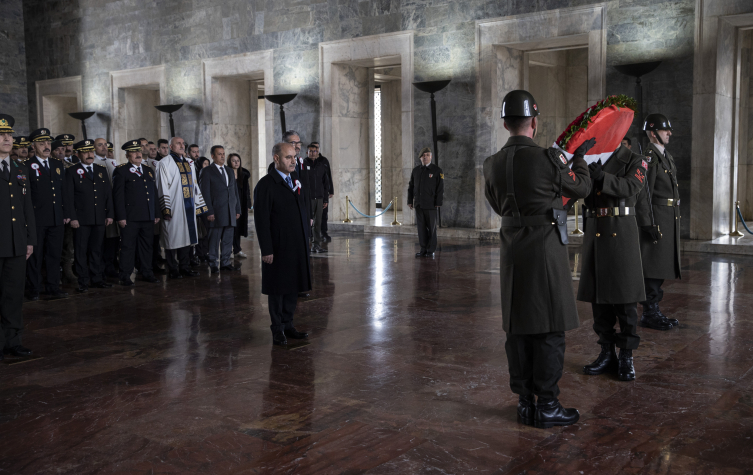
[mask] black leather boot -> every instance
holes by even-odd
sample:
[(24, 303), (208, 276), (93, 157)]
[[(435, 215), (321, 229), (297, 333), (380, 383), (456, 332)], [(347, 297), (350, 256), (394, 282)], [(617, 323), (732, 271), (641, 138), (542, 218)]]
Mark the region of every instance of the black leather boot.
[(656, 313), (667, 320), (674, 327), (679, 327), (679, 322), (676, 318), (672, 318), (668, 317), (662, 313), (659, 307), (658, 303), (654, 304), (654, 305)]
[(619, 356), (619, 363), (618, 376), (621, 381), (630, 381), (635, 380), (635, 374), (633, 361), (632, 350), (630, 349), (621, 349)]
[(536, 408), (533, 395), (521, 396), (523, 395), (519, 396), (519, 400), (517, 408), (517, 416), (518, 422), (527, 425), (533, 425)]
[(557, 398), (549, 399), (539, 397), (536, 406), (534, 421), (535, 428), (550, 428), (554, 426), (564, 426), (576, 423), (579, 419), (579, 413), (577, 409), (571, 408), (563, 408)]
[(600, 354), (594, 362), (588, 365), (584, 366), (584, 374), (589, 375), (599, 375), (608, 372), (613, 372), (617, 370), (618, 364), (618, 360), (614, 344), (602, 344)]
[(672, 324), (662, 315), (658, 311), (658, 304), (649, 304), (647, 309), (644, 305), (644, 311), (640, 321), (641, 326), (663, 331), (669, 330), (672, 328)]

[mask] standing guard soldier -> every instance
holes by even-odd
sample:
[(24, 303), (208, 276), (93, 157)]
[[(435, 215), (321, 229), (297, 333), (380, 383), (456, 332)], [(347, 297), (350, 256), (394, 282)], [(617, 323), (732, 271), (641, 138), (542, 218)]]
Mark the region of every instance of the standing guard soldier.
[(64, 226), (69, 221), (65, 219), (63, 207), (65, 168), (62, 162), (50, 156), (52, 139), (48, 129), (42, 128), (31, 133), (30, 139), (36, 155), (25, 162), (29, 170), (30, 188), (35, 215), (37, 243), (34, 252), (27, 263), (27, 299), (38, 300), (41, 286), (41, 268), (44, 260), (46, 270), (45, 292), (53, 299), (67, 297), (68, 294), (60, 290), (60, 266), (64, 237)]
[(426, 147), (421, 150), (419, 157), (421, 164), (413, 169), (409, 183), (408, 194), (408, 205), (411, 209), (415, 209), (418, 234), (421, 250), (414, 256), (419, 257), (433, 257), (437, 243), (436, 227), (437, 221), (437, 209), (442, 206), (443, 198), (444, 176), (441, 168), (431, 162), (432, 158), (432, 152), (430, 148)]
[(517, 413), (519, 422), (541, 428), (574, 424), (580, 419), (577, 409), (564, 409), (557, 398), (559, 394), (558, 382), (562, 376), (565, 350), (565, 331), (579, 327), (579, 320), (572, 285), (567, 246), (567, 213), (563, 207), (563, 196), (577, 200), (588, 195), (591, 185), (587, 166), (583, 156), (596, 142), (592, 138), (576, 150), (571, 169), (565, 156), (561, 152), (540, 147), (533, 140), (537, 129), (539, 112), (534, 97), (524, 89), (507, 93), (503, 101), (502, 114), (504, 126), (512, 134), (500, 152), (486, 159), (483, 166), (486, 198), (496, 213), (501, 216), (500, 280), (503, 324), (507, 336), (505, 346), (510, 376), (510, 387), (519, 397)]
[(161, 281), (154, 276), (151, 265), (152, 257), (153, 227), (158, 223), (160, 210), (154, 171), (142, 163), (141, 145), (137, 139), (124, 143), (122, 148), (126, 153), (127, 163), (119, 165), (113, 173), (113, 199), (115, 210), (115, 218), (121, 231), (120, 272), (120, 284), (124, 286), (132, 286), (131, 275), (134, 269), (136, 253), (138, 251), (142, 279), (147, 282), (154, 283)]
[(9, 154), (14, 144), (12, 139), (14, 118), (8, 115), (0, 114), (0, 350), (0, 360), (4, 360), (4, 354), (10, 354), (14, 356), (29, 356), (33, 352), (21, 345), (21, 338), (24, 326), (22, 312), (24, 283), (26, 274), (26, 262), (33, 251), (36, 238), (36, 228), (31, 195), (28, 190), (28, 179), (29, 171), (24, 165), (10, 160)]
[[(583, 212), (585, 231), (582, 247), (582, 267), (577, 300), (591, 303), (593, 312), (593, 328), (599, 337), (601, 352), (594, 362), (584, 367), (584, 374), (595, 375), (616, 371), (621, 381), (635, 380), (632, 351), (638, 348), (640, 339), (637, 333), (637, 302), (645, 300), (639, 239), (635, 207), (639, 193), (645, 185), (647, 164), (644, 158), (622, 145), (603, 164), (599, 161), (590, 165), (593, 187), (590, 195), (586, 198)], [(619, 321), (620, 333), (616, 332), (614, 326)], [(616, 354), (615, 347), (620, 348), (619, 359)]]
[(643, 312), (640, 322), (642, 326), (659, 330), (667, 330), (673, 327), (679, 327), (679, 321), (675, 318), (667, 318), (658, 307), (663, 295), (662, 285), (665, 279), (681, 279), (680, 254), (680, 202), (675, 163), (673, 158), (665, 148), (672, 134), (672, 128), (668, 119), (662, 114), (650, 114), (645, 119), (643, 127), (650, 141), (646, 151), (646, 160), (648, 164), (647, 182), (637, 204), (637, 220), (641, 230), (640, 237), (646, 300), (642, 302)]
[(59, 141), (63, 144), (65, 148), (64, 155), (62, 159), (65, 163), (66, 167), (79, 163), (79, 158), (73, 153), (74, 147), (75, 136), (68, 134), (62, 134), (55, 137), (55, 141)]
[(77, 292), (82, 293), (87, 292), (90, 285), (97, 288), (109, 288), (113, 286), (104, 280), (101, 258), (105, 227), (113, 222), (114, 214), (110, 181), (105, 167), (94, 163), (94, 140), (84, 140), (75, 144), (74, 148), (80, 161), (66, 171), (66, 184), (64, 206), (66, 218), (70, 219), (69, 225), (73, 231), (73, 240), (75, 248), (75, 262), (78, 284)]
[(16, 152), (18, 162), (24, 162), (28, 158), (29, 152), (28, 148), (29, 146), (29, 141), (27, 136), (19, 136), (14, 138), (13, 148)]

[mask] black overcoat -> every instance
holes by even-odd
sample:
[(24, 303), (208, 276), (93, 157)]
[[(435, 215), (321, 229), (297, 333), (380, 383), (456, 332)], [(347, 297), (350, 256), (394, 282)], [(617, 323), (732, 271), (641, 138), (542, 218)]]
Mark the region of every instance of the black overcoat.
[(36, 246), (36, 226), (31, 194), (29, 190), (29, 169), (23, 164), (10, 159), (10, 165), (9, 182), (5, 180), (0, 172), (0, 258), (21, 256), (26, 254), (28, 245)]
[[(673, 158), (669, 153), (662, 154), (654, 144), (649, 144), (646, 155), (646, 161), (648, 162), (647, 187), (641, 191), (637, 205), (637, 220), (639, 226), (648, 226), (655, 224), (659, 226), (662, 237), (655, 245), (653, 240), (646, 232), (640, 232), (640, 242), (644, 277), (658, 279), (681, 279), (680, 258), (680, 198), (676, 176), (677, 172)], [(649, 193), (653, 205), (649, 208)]]
[[(560, 240), (558, 228), (554, 225), (520, 227), (500, 227), (500, 279), (503, 325), (506, 332), (516, 334), (535, 334), (570, 330), (580, 325), (572, 286), (572, 279), (567, 248)], [(512, 136), (500, 152), (486, 159), (484, 163), (485, 193), (487, 200), (497, 214), (504, 217), (513, 215), (513, 205), (507, 194), (507, 152), (510, 147), (527, 147), (516, 151), (513, 157), (514, 193), (521, 216), (548, 216), (553, 222), (553, 209), (563, 210), (562, 196), (577, 199), (587, 196), (591, 186), (588, 168), (582, 157), (574, 157), (572, 171), (561, 158), (561, 154), (538, 146), (532, 139), (522, 136)]]
[(262, 256), (274, 255), (272, 264), (262, 263), (262, 294), (274, 295), (304, 292), (311, 289), (311, 281), (308, 252), (309, 248), (306, 230), (309, 226), (306, 201), (302, 192), (291, 190), (279, 173), (273, 171), (260, 180), (255, 189), (254, 220), (257, 237)]
[(205, 219), (204, 223), (207, 228), (217, 228), (230, 226), (235, 227), (237, 222), (236, 215), (241, 213), (240, 200), (236, 181), (233, 170), (226, 166), (222, 166), (227, 178), (227, 184), (219, 170), (215, 164), (211, 164), (202, 170), (199, 180), (201, 191), (208, 209), (204, 217), (214, 214), (214, 221), (210, 221)]
[(30, 191), (34, 208), (36, 226), (62, 226), (64, 217), (63, 205), (64, 197), (64, 181), (66, 169), (62, 162), (52, 157), (48, 158), (49, 173), (45, 172), (40, 161), (35, 156), (30, 158), (25, 162), (29, 172)]
[(81, 226), (92, 226), (99, 225), (104, 226), (107, 218), (114, 219), (114, 208), (110, 180), (106, 168), (98, 164), (92, 164), (94, 179), (89, 178), (82, 163), (78, 163), (68, 168), (66, 174), (66, 183), (64, 199), (65, 211), (65, 218), (73, 220), (77, 220)]
[(645, 301), (645, 295), (639, 239), (635, 211), (637, 196), (644, 186), (646, 179), (645, 157), (633, 153), (622, 145), (606, 162), (603, 167), (605, 174), (602, 185), (594, 184), (591, 192), (584, 202), (587, 210), (619, 208), (621, 199), (632, 212), (624, 216), (610, 216), (584, 219), (584, 239), (581, 247), (582, 265), (577, 299), (582, 301), (600, 304), (624, 304)]

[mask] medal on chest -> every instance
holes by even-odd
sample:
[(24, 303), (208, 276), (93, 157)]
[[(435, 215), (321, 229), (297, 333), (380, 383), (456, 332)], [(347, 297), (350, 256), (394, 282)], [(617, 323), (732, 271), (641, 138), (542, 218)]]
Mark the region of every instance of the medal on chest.
[(293, 189), (294, 193), (295, 192), (297, 191), (298, 195), (300, 195), (302, 187), (301, 183), (299, 180), (295, 180), (295, 186)]
[(82, 180), (85, 173), (84, 170), (79, 168), (77, 171), (77, 173), (80, 177)]
[(37, 177), (41, 176), (40, 175), (39, 166), (37, 163), (33, 163), (32, 165), (31, 163), (31, 167), (35, 172)]

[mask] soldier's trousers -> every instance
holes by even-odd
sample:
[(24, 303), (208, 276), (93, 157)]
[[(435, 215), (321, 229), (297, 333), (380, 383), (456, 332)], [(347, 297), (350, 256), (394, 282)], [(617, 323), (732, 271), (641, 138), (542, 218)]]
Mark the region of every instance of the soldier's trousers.
[(523, 335), (507, 333), (505, 345), (510, 377), (510, 386), (513, 393), (524, 396), (531, 395), (547, 398), (556, 398), (559, 394), (558, 382), (561, 378), (563, 371), (565, 347), (565, 332), (552, 332), (539, 334), (527, 334)]
[(73, 238), (75, 249), (75, 266), (79, 285), (83, 286), (87, 286), (91, 283), (98, 283), (103, 281), (102, 250), (102, 244), (105, 233), (105, 225), (81, 226), (77, 229), (73, 229)]
[[(637, 333), (637, 325), (638, 321), (637, 310), (637, 303), (625, 304), (598, 304), (592, 303), (593, 317), (593, 328), (599, 337), (598, 344), (615, 344), (617, 348), (624, 349), (638, 349), (640, 338)], [(615, 332), (615, 324), (619, 321), (620, 333)]]
[(644, 278), (644, 284), (646, 296), (646, 301), (640, 303), (646, 305), (658, 303), (662, 300), (664, 291), (661, 288), (665, 279)]
[(27, 290), (33, 294), (39, 294), (41, 286), (41, 274), (43, 260), (45, 265), (47, 274), (46, 276), (45, 291), (49, 293), (59, 291), (61, 274), (60, 267), (64, 236), (64, 225), (58, 226), (37, 226), (37, 244), (34, 248), (34, 252), (27, 261)]
[(27, 263), (25, 255), (20, 256), (0, 258), (0, 351), (5, 348), (10, 348), (20, 345), (23, 328), (23, 316), (22, 311), (24, 284), (26, 275)]
[(75, 258), (74, 254), (75, 252), (75, 247), (73, 237), (73, 227), (72, 229), (69, 224), (65, 225), (64, 240), (64, 244), (63, 248), (62, 255), (61, 265), (65, 268), (66, 265), (73, 265)]
[(116, 256), (117, 258), (120, 242), (120, 237), (116, 236), (117, 237), (107, 237), (103, 240), (102, 265), (104, 275), (113, 274), (111, 275), (117, 274), (116, 265)]
[(153, 221), (127, 221), (127, 225), (121, 229), (120, 260), (120, 278), (123, 280), (130, 278), (133, 273), (137, 251), (140, 264), (140, 270), (142, 277), (148, 277), (153, 275), (153, 271), (151, 267), (152, 257), (153, 229)]
[(417, 206), (415, 208), (418, 234), (421, 250), (424, 250), (429, 253), (435, 252), (437, 244), (436, 226), (437, 220), (437, 213), (436, 208), (428, 209), (423, 209)]

